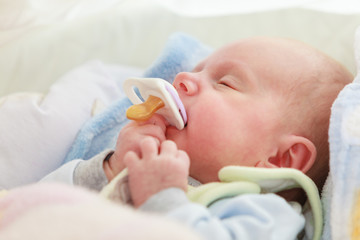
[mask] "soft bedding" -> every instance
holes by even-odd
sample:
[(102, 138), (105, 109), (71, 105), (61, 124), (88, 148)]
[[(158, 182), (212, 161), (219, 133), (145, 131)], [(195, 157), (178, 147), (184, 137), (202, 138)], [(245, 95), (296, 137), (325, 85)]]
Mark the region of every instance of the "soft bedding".
[[(323, 192), (324, 207), (326, 211), (325, 218), (326, 219), (323, 239), (335, 239), (354, 240), (360, 238), (360, 163), (359, 161), (360, 157), (360, 76), (359, 72), (352, 83), (345, 87), (340, 93), (333, 105), (331, 114), (329, 131), (330, 153), (330, 172)], [(355, 53), (358, 70), (360, 70), (360, 28), (357, 29), (355, 39)]]
[[(129, 103), (119, 104), (122, 98), (121, 81), (130, 76), (157, 76), (170, 80), (176, 72), (188, 69), (212, 49), (239, 38), (256, 35), (269, 35), (300, 39), (322, 50), (346, 65), (355, 74), (360, 68), (359, 29), (355, 46), (356, 62), (353, 58), (353, 35), (360, 22), (359, 8), (343, 1), (337, 6), (345, 5), (346, 13), (338, 6), (335, 13), (330, 7), (341, 1), (297, 1), (285, 7), (239, 10), (233, 7), (231, 12), (223, 10), (215, 11), (217, 4), (208, 4), (215, 7), (212, 11), (185, 11), (187, 4), (176, 6), (176, 1), (164, 3), (160, 1), (125, 0), (92, 1), (88, 10), (82, 1), (65, 2), (53, 0), (58, 8), (39, 0), (17, 0), (0, 9), (1, 24), (0, 41), (0, 97), (0, 121), (1, 125), (0, 144), (0, 188), (8, 189), (29, 183), (35, 182), (64, 163), (78, 157), (86, 159), (105, 148), (113, 146), (115, 136), (121, 126), (117, 121), (100, 122), (109, 120), (117, 106), (124, 106)], [(359, 195), (360, 183), (358, 171), (360, 114), (359, 109), (359, 75), (354, 82), (343, 90), (333, 106), (330, 129), (330, 147), (331, 153), (329, 177), (323, 193), (325, 220), (324, 240), (359, 239), (360, 231)], [(49, 209), (45, 208), (38, 212), (33, 212), (24, 218), (18, 227), (37, 217), (46, 223), (42, 214)], [(165, 72), (158, 72), (175, 53), (185, 53), (170, 59), (177, 67)], [(177, 31), (185, 32), (190, 35), (176, 35), (168, 40), (168, 36)], [(64, 212), (64, 219), (69, 216), (70, 212)], [(98, 129), (100, 123), (108, 128)], [(14, 5), (19, 12), (12, 12)], [(162, 50), (162, 56), (154, 61)], [(182, 46), (178, 39), (184, 39)], [(47, 15), (35, 15), (41, 12)], [(90, 209), (83, 208), (84, 213)], [(44, 6), (52, 6), (50, 10)]]
[(59, 184), (34, 184), (14, 189), (8, 192), (0, 192), (0, 239), (5, 240), (18, 240), (22, 239), (41, 240), (80, 240), (84, 239), (91, 240), (115, 240), (119, 239), (140, 240), (166, 240), (170, 239), (177, 240), (200, 240), (200, 238), (186, 227), (176, 223), (163, 216), (152, 214), (148, 214), (136, 211), (127, 206), (114, 203), (99, 197), (99, 195), (81, 188), (71, 187), (67, 185)]
[(18, 93), (3, 97), (0, 101), (0, 121), (1, 125), (0, 144), (1, 159), (0, 178), (0, 188), (6, 189), (38, 181), (44, 176), (61, 165), (75, 138), (83, 124), (94, 115), (113, 102), (124, 96), (121, 87), (122, 80), (130, 76), (139, 75), (143, 72), (135, 68), (107, 65), (98, 61), (90, 61), (68, 73), (54, 83), (47, 93)]
[(348, 66), (351, 71), (355, 71), (354, 61), (351, 54), (354, 30), (360, 21), (359, 7), (354, 0), (334, 0), (330, 1), (306, 0), (287, 1), (279, 0), (269, 2), (265, 0), (251, 1), (229, 1), (225, 4), (221, 1), (216, 0), (206, 1), (206, 5), (199, 0), (176, 0), (172, 1), (160, 0), (51, 0), (1, 0), (0, 17), (0, 73), (1, 79), (0, 96), (21, 91), (33, 91), (43, 93), (65, 73), (90, 60), (97, 59), (105, 63), (133, 66), (144, 69), (148, 67), (160, 53), (169, 35), (177, 31), (185, 32), (195, 37), (207, 45), (216, 48), (236, 39), (257, 35), (271, 35), (298, 39), (308, 43), (324, 51)]

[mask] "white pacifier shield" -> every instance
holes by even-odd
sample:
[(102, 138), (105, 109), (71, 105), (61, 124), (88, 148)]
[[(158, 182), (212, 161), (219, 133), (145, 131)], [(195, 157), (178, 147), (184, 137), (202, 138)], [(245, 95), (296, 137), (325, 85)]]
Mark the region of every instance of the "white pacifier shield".
[[(140, 104), (144, 102), (150, 95), (160, 98), (164, 102), (165, 106), (157, 111), (157, 113), (163, 116), (169, 123), (169, 124), (174, 126), (179, 130), (183, 129), (185, 124), (184, 120), (186, 121), (186, 115), (183, 120), (183, 118), (180, 113), (180, 109), (171, 95), (167, 89), (173, 89), (172, 93), (178, 95), (174, 87), (168, 82), (162, 79), (158, 78), (130, 78), (125, 80), (123, 86), (125, 93), (129, 98), (133, 104)], [(136, 89), (138, 89), (140, 94), (143, 99), (140, 98), (136, 92)]]

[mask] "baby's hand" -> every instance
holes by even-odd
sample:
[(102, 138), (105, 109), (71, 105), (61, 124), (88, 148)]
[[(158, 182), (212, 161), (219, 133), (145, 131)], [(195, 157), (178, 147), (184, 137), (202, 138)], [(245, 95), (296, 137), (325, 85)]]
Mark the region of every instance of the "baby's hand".
[(163, 117), (159, 115), (155, 114), (152, 118), (148, 120), (143, 122), (133, 121), (126, 125), (120, 132), (118, 137), (114, 154), (110, 157), (108, 161), (104, 161), (103, 167), (106, 175), (109, 181), (110, 181), (119, 173), (125, 168), (125, 164), (123, 162), (124, 157), (127, 152), (132, 151), (141, 156), (140, 143), (146, 136), (150, 136), (160, 143), (166, 140), (165, 134), (167, 123)]
[(166, 188), (173, 187), (179, 188), (185, 191), (187, 190), (187, 179), (189, 172), (189, 167), (190, 163), (188, 155), (183, 150), (178, 150), (176, 145), (173, 141), (167, 140), (161, 143), (159, 150), (158, 142), (153, 138), (147, 137), (140, 142), (141, 153), (141, 158), (136, 153), (131, 151), (126, 154), (124, 160), (125, 165), (128, 167), (129, 186), (134, 206), (137, 207), (144, 203), (149, 197)]

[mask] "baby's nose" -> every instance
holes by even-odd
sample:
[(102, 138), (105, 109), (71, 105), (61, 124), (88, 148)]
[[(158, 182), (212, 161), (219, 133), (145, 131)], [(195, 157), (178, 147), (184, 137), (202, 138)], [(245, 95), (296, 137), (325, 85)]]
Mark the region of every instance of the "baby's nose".
[(178, 74), (177, 75), (173, 83), (174, 86), (176, 90), (180, 93), (185, 93), (185, 94), (190, 96), (196, 94), (198, 91), (198, 85), (196, 80), (192, 73), (183, 72)]

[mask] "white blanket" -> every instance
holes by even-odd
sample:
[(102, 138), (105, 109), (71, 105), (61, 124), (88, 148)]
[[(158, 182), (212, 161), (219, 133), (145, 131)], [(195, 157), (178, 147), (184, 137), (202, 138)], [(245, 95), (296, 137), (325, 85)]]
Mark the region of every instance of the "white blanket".
[(1, 164), (0, 171), (0, 188), (9, 188), (37, 181), (48, 173), (56, 169), (62, 164), (66, 154), (69, 150), (82, 124), (94, 114), (114, 101), (124, 96), (121, 89), (122, 81), (130, 76), (141, 76), (141, 71), (134, 68), (106, 65), (97, 61), (92, 61), (68, 73), (52, 86), (46, 94), (32, 93), (16, 93), (0, 99), (0, 144), (0, 160)]
[[(353, 83), (346, 86), (341, 92), (334, 103), (332, 109), (329, 131), (330, 153), (330, 172), (324, 190), (323, 197), (325, 213), (325, 226), (323, 240), (347, 240), (360, 238), (360, 169), (360, 75), (360, 71), (356, 77)], [(360, 28), (357, 29), (355, 41), (355, 54), (357, 61), (358, 71), (360, 68)]]

